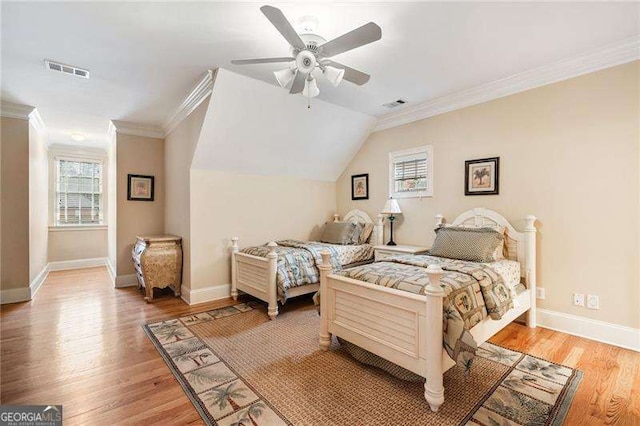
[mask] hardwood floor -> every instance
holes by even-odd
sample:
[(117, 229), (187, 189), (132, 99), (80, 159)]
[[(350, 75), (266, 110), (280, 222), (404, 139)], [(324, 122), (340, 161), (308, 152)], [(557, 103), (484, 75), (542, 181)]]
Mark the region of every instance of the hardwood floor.
[[(1, 306), (0, 312), (0, 403), (5, 404), (62, 404), (65, 424), (202, 424), (200, 417), (143, 331), (142, 324), (224, 306), (231, 302), (226, 300), (191, 307), (168, 292), (151, 304), (144, 303), (142, 296), (135, 288), (113, 289), (106, 268), (90, 268), (81, 270), (51, 272), (33, 302)], [(492, 339), (495, 343), (581, 369), (584, 375), (566, 424), (605, 424), (640, 425), (640, 354), (611, 346), (540, 328), (533, 330), (513, 323)]]

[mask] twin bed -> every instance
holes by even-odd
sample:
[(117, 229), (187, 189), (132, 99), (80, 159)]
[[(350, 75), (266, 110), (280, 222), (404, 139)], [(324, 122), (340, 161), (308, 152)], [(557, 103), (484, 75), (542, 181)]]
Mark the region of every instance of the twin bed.
[[(327, 250), (330, 254), (328, 262), (337, 270), (373, 261), (375, 245), (381, 245), (383, 237), (383, 224), (381, 214), (375, 223), (366, 213), (360, 210), (352, 210), (345, 215), (341, 221), (373, 226), (373, 230), (366, 244), (354, 245), (342, 245), (313, 242), (306, 243), (292, 240), (284, 240), (277, 243), (272, 241), (265, 246), (251, 247), (240, 250), (237, 237), (232, 238), (231, 270), (232, 274), (231, 295), (236, 301), (239, 290), (268, 303), (268, 315), (273, 320), (278, 314), (278, 301), (283, 303), (289, 298), (317, 292), (319, 288), (319, 265), (321, 261), (321, 252)], [(340, 221), (339, 215), (334, 215), (334, 222)]]
[[(306, 249), (314, 253), (320, 282), (285, 289), (286, 297), (314, 292), (320, 287), (320, 312), (321, 320), (319, 340), (322, 349), (328, 350), (333, 335), (426, 379), (424, 396), (433, 411), (437, 411), (444, 401), (443, 373), (456, 363), (470, 365), (475, 346), (482, 343), (521, 315), (526, 314), (527, 326), (536, 327), (535, 309), (536, 297), (536, 218), (528, 215), (523, 222), (523, 232), (518, 232), (501, 214), (477, 207), (462, 214), (448, 225), (442, 216), (437, 216), (437, 226), (474, 229), (500, 228), (503, 238), (504, 258), (490, 263), (470, 262), (427, 255), (400, 255), (383, 261), (346, 268), (337, 261), (335, 248), (316, 245)], [(278, 314), (278, 253), (279, 247), (274, 242), (267, 245), (266, 257), (241, 253), (234, 238), (232, 261), (232, 296), (236, 299), (239, 289), (269, 303), (268, 314), (272, 320)], [(345, 220), (372, 222), (362, 211), (353, 211), (345, 216)], [(377, 245), (382, 243), (382, 221), (380, 217), (370, 241)], [(454, 308), (464, 308), (457, 314)], [(469, 280), (474, 281), (472, 285), (464, 283)]]

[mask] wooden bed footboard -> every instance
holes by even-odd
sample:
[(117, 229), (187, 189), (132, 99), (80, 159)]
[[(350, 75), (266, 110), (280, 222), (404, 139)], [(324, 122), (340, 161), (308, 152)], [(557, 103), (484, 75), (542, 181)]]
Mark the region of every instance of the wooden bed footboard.
[[(340, 337), (425, 378), (425, 398), (435, 413), (444, 401), (443, 373), (455, 363), (447, 355), (442, 343), (443, 323), (443, 302), (444, 292), (440, 286), (440, 280), (444, 273), (440, 266), (430, 264), (426, 271), (429, 281), (423, 296), (332, 274), (329, 253), (322, 253), (322, 262), (320, 266), (321, 318), (319, 338), (321, 349), (329, 349), (332, 334)], [(504, 217), (493, 211), (481, 208), (476, 208), (463, 213), (454, 220), (451, 225), (475, 228), (495, 225), (504, 230), (508, 259), (518, 261), (527, 289), (518, 295), (514, 307), (499, 320), (487, 318), (469, 330), (478, 343), (482, 343), (519, 316), (527, 312), (527, 326), (536, 328), (536, 217), (531, 215), (524, 217), (524, 232), (518, 232)], [(437, 226), (446, 226), (442, 215), (437, 215)]]
[(275, 319), (278, 313), (276, 273), (277, 263), (277, 254), (275, 251), (276, 243), (272, 242), (268, 243), (269, 251), (266, 258), (251, 255), (239, 252), (238, 237), (232, 238), (232, 272), (231, 295), (234, 300), (237, 300), (238, 295), (238, 291), (242, 291), (268, 303), (268, 315), (270, 319)]
[(430, 283), (426, 288), (424, 296), (405, 292), (331, 274), (330, 255), (327, 251), (322, 254), (323, 261), (320, 266), (321, 280), (321, 310), (320, 345), (325, 350), (329, 348), (332, 333), (346, 340), (425, 378), (425, 397), (434, 413), (444, 401), (442, 332), (443, 328), (442, 307), (444, 292), (439, 285), (440, 279), (444, 273), (440, 267), (432, 265), (427, 268)]

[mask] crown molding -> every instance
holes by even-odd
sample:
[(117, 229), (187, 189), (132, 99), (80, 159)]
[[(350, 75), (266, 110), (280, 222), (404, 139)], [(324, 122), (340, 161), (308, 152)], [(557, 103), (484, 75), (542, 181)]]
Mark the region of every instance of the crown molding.
[(0, 114), (2, 117), (26, 120), (30, 120), (30, 115), (35, 109), (35, 107), (26, 105), (19, 104), (8, 102), (0, 102)]
[(37, 132), (41, 134), (45, 141), (45, 143), (49, 148), (50, 143), (46, 127), (37, 109), (34, 109), (29, 116), (31, 125), (33, 125)]
[(194, 87), (178, 108), (171, 118), (162, 126), (165, 137), (175, 129), (180, 122), (186, 118), (212, 93), (217, 71), (217, 70), (207, 70), (203, 76)]
[(115, 137), (115, 136), (117, 132), (116, 128), (113, 122), (113, 120), (110, 120), (108, 126), (107, 133), (109, 136), (110, 137)]
[(528, 90), (633, 61), (640, 59), (640, 35), (563, 60), (459, 92), (432, 100), (392, 113), (381, 116), (373, 131), (383, 130), (470, 106), (482, 103)]
[(129, 135), (146, 137), (162, 139), (164, 138), (164, 132), (160, 128), (153, 126), (143, 125), (135, 123), (117, 120), (111, 120), (109, 127), (109, 132), (115, 131), (115, 133)]

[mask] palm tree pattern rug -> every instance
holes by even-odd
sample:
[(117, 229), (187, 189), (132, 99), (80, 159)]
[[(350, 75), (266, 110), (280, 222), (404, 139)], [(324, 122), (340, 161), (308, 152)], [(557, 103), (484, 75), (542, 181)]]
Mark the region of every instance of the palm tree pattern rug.
[(188, 316), (145, 325), (144, 329), (191, 400), (206, 424), (243, 426), (274, 425), (522, 425), (561, 425), (567, 413), (582, 375), (574, 369), (488, 343), (481, 345), (469, 375), (457, 366), (444, 373), (445, 402), (437, 414), (431, 412), (423, 396), (423, 384), (400, 380), (378, 369), (361, 364), (351, 358), (335, 339), (329, 351), (320, 350), (318, 344), (319, 317), (315, 308), (304, 300), (287, 304), (275, 321), (269, 321), (263, 306), (255, 301)]

